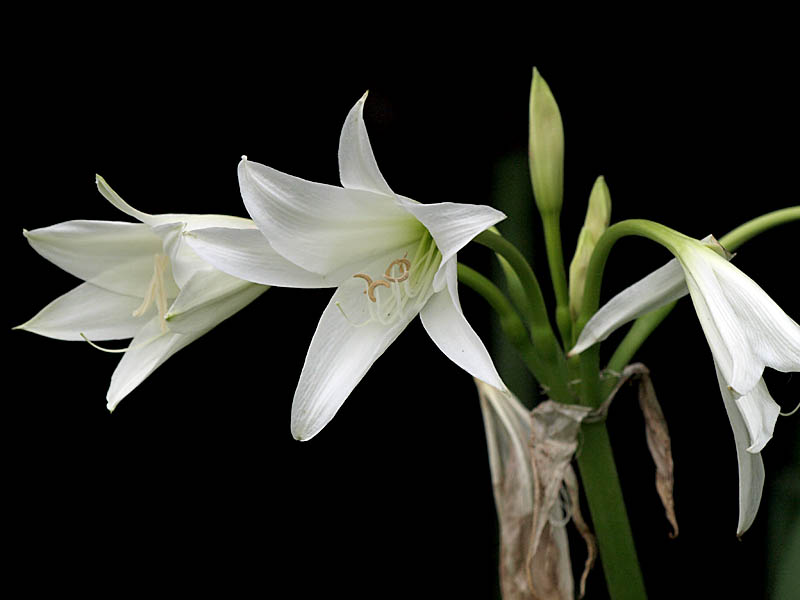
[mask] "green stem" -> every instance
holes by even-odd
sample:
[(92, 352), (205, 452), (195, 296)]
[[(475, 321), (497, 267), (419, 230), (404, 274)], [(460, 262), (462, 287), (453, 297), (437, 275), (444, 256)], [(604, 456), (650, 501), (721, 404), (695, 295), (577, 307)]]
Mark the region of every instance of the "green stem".
[[(533, 271), (528, 263), (515, 246), (499, 235), (490, 231), (484, 231), (476, 237), (474, 241), (489, 248), (502, 256), (506, 260), (517, 276), (526, 296), (526, 310), (530, 320), (530, 333), (536, 350), (546, 363), (552, 375), (551, 380), (566, 382), (568, 378), (566, 360), (550, 323), (541, 289)], [(555, 400), (567, 403), (574, 402), (569, 394), (562, 394), (551, 388)]]
[(500, 325), (505, 335), (519, 353), (526, 365), (537, 380), (552, 389), (556, 389), (558, 394), (563, 396), (567, 393), (566, 382), (557, 377), (549, 366), (540, 356), (531, 342), (528, 332), (522, 320), (511, 303), (498, 287), (486, 277), (462, 263), (458, 263), (457, 268), (459, 281), (472, 289), (484, 298), (499, 316)]
[(724, 236), (719, 240), (721, 245), (731, 251), (735, 250), (744, 243), (756, 236), (774, 227), (794, 221), (800, 220), (800, 206), (794, 206), (765, 214), (741, 225)]
[(569, 295), (563, 253), (560, 225), (560, 212), (543, 213), (542, 218), (544, 236), (549, 268), (556, 301), (556, 322), (564, 347), (570, 343), (572, 322), (569, 307)]
[(608, 432), (604, 422), (582, 425), (582, 445), (577, 460), (583, 488), (592, 518), (594, 532), (598, 542), (601, 561), (609, 595), (614, 600), (640, 600), (646, 598), (644, 582), (639, 566), (637, 555), (616, 468)]
[[(612, 247), (622, 237), (632, 235), (645, 237), (661, 244), (675, 253), (674, 241), (677, 237), (684, 238), (685, 236), (660, 224), (646, 220), (632, 219), (617, 223), (608, 228), (597, 242), (587, 270), (582, 307), (579, 315), (574, 333), (576, 337), (598, 309), (603, 274), (606, 262)], [(599, 344), (584, 352), (580, 355), (582, 379), (582, 399), (588, 406), (597, 407), (603, 400), (599, 376)]]

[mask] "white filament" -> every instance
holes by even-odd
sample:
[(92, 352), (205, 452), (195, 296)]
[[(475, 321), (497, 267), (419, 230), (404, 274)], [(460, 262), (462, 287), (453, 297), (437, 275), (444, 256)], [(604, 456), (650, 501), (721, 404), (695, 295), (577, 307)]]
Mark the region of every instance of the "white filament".
[(153, 303), (155, 303), (159, 314), (161, 329), (163, 333), (167, 333), (168, 329), (165, 317), (168, 308), (166, 287), (164, 281), (164, 275), (169, 265), (169, 261), (166, 255), (157, 253), (154, 257), (154, 272), (147, 289), (142, 303), (137, 309), (133, 311), (132, 316), (139, 317), (143, 315)]

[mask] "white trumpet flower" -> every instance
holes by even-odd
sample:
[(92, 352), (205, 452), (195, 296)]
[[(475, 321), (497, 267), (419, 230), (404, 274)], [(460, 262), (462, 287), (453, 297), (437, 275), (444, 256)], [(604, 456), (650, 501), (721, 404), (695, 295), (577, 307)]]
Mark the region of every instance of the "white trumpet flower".
[(500, 389), (505, 388), (485, 348), (461, 311), (457, 290), (456, 253), (480, 233), (506, 217), (492, 207), (448, 202), (425, 205), (392, 192), (378, 169), (363, 121), (364, 95), (349, 113), (340, 136), (339, 159), (341, 187), (306, 181), (243, 159), (239, 166), (239, 183), (245, 206), (261, 232), (216, 228), (194, 231), (187, 240), (202, 257), (223, 271), (258, 283), (291, 287), (337, 287), (320, 321), (308, 352), (293, 401), (291, 428), (296, 439), (308, 440), (330, 421), (368, 369), (418, 314), (427, 332), (443, 353), (473, 376)]
[(221, 226), (245, 230), (256, 228), (252, 221), (232, 216), (174, 214), (150, 215), (137, 210), (126, 203), (98, 176), (96, 182), (101, 194), (124, 213), (137, 219), (139, 223), (81, 220), (69, 221), (23, 233), (32, 247), (40, 254), (64, 270), (84, 280), (82, 284), (53, 301), (27, 322), (15, 328), (62, 340), (85, 340), (102, 350), (95, 342), (133, 338), (128, 348), (109, 351), (125, 353), (113, 374), (107, 396), (107, 405), (110, 412), (126, 396), (169, 357), (247, 305), (268, 288), (223, 273), (201, 259), (184, 241), (184, 233), (198, 227)]
[(783, 311), (756, 283), (731, 263), (719, 245), (707, 240), (699, 241), (676, 233), (670, 240), (675, 259), (614, 297), (589, 320), (569, 354), (575, 355), (607, 337), (614, 330), (633, 319), (689, 293), (713, 356), (725, 404), (734, 432), (739, 460), (740, 484), (739, 536), (751, 524), (759, 504), (763, 482), (763, 467), (759, 453), (771, 438), (780, 408), (770, 395), (762, 377), (766, 366), (783, 372), (800, 372), (800, 326)]

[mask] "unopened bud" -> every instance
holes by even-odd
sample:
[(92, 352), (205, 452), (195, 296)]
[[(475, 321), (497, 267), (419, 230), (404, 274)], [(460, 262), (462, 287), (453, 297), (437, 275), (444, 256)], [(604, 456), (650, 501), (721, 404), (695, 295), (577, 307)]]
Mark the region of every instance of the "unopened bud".
[(555, 99), (549, 87), (538, 71), (534, 68), (530, 95), (529, 116), (529, 162), (530, 172), (536, 204), (542, 214), (559, 213), (562, 205), (563, 187), (564, 136), (561, 116)]
[(569, 269), (569, 302), (571, 314), (574, 320), (580, 311), (585, 285), (586, 274), (591, 257), (597, 242), (608, 226), (610, 221), (611, 207), (611, 200), (609, 191), (604, 179), (601, 175), (596, 181), (591, 192), (584, 224), (580, 232), (574, 256)]

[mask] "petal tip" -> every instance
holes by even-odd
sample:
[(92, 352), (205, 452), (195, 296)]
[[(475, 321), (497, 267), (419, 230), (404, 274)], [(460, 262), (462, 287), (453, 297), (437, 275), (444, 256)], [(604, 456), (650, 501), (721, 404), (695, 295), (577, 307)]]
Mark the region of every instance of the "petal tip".
[(761, 436), (756, 440), (748, 447), (747, 446), (746, 451), (752, 454), (759, 454), (770, 440), (774, 436), (770, 435), (768, 436)]
[(292, 435), (295, 440), (300, 442), (304, 442), (308, 441), (314, 437), (315, 433), (310, 433), (304, 430), (299, 429), (294, 427), (292, 427), (291, 431)]

